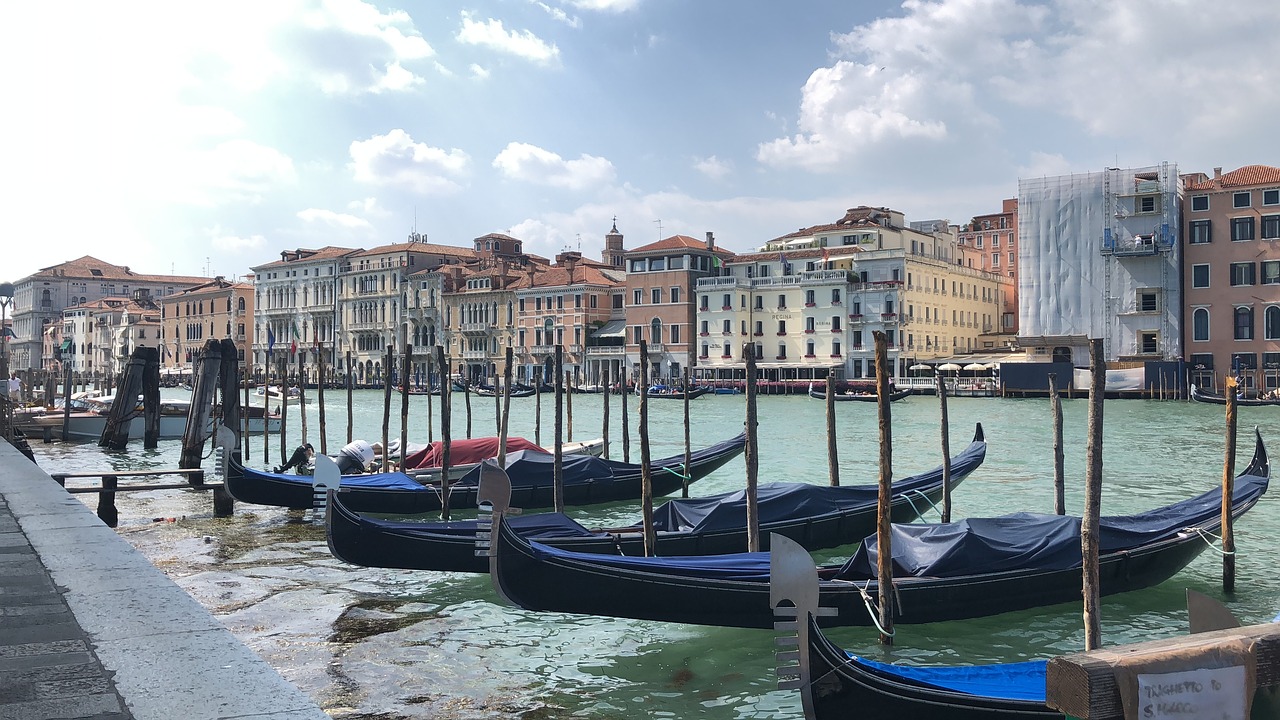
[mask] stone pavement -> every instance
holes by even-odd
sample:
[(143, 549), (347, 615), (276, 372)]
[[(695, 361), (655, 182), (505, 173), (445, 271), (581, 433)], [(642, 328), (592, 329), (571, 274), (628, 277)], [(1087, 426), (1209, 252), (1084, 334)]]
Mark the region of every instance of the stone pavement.
[(327, 715), (223, 627), (208, 612), (35, 465), (0, 438), (0, 720), (101, 719), (211, 720), (249, 717), (324, 720)]

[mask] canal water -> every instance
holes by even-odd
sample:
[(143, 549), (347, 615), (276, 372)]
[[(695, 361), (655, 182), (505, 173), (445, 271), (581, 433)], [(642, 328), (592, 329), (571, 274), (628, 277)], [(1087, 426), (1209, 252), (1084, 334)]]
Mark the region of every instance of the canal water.
[[(503, 605), (484, 576), (351, 567), (333, 558), (311, 513), (239, 504), (233, 518), (214, 519), (208, 494), (162, 491), (120, 495), (121, 534), (224, 623), (227, 627), (336, 718), (387, 718), (802, 718), (798, 695), (776, 689), (773, 632), (527, 612)], [(1219, 485), (1224, 467), (1224, 408), (1179, 401), (1115, 400), (1105, 404), (1103, 513), (1121, 514), (1167, 504)], [(1220, 555), (1211, 549), (1161, 587), (1102, 599), (1102, 632), (1106, 645), (1174, 636), (1186, 632), (1185, 587), (1223, 599), (1245, 623), (1268, 621), (1280, 610), (1280, 507), (1274, 490), (1237, 525), (1237, 593), (1223, 597)], [(956, 517), (1026, 511), (1053, 512), (1051, 421), (1047, 399), (952, 398), (949, 403), (952, 453), (964, 447), (980, 421), (990, 442), (986, 463), (953, 494)], [(1014, 661), (1076, 651), (1084, 647), (1080, 604), (1074, 603), (969, 621), (898, 628), (893, 649), (881, 649), (867, 628), (832, 629), (831, 635), (849, 650), (886, 660), (921, 664)], [(828, 482), (825, 403), (805, 397), (760, 397), (760, 481)], [(941, 460), (938, 400), (924, 395), (893, 404), (894, 475), (900, 477), (936, 466)], [(40, 465), (48, 472), (176, 467), (180, 448), (174, 440), (153, 451), (106, 452), (93, 445), (33, 444)], [(875, 484), (879, 466), (875, 404), (842, 402), (837, 408), (841, 484)], [(694, 448), (736, 435), (745, 425), (744, 396), (707, 396), (690, 402)], [(1087, 407), (1085, 399), (1064, 401), (1068, 512), (1082, 508)], [(653, 458), (683, 453), (683, 402), (650, 400), (650, 433)], [(1253, 426), (1280, 453), (1280, 408), (1241, 408), (1237, 468), (1245, 467), (1253, 451)], [(381, 437), (383, 395), (376, 391), (357, 391), (353, 404), (354, 436), (372, 441)], [(601, 395), (574, 395), (572, 440), (601, 436)], [(585, 526), (639, 520), (639, 502), (570, 510)], [(745, 482), (741, 458), (691, 487), (693, 496), (737, 489)], [(326, 395), (330, 453), (347, 441), (345, 392)], [(534, 398), (512, 399), (511, 434), (534, 439)], [(495, 435), (493, 399), (472, 397), (472, 436)], [(426, 397), (416, 396), (410, 411), (410, 440), (426, 441)], [(620, 399), (611, 397), (611, 457), (621, 458)], [(543, 395), (541, 441), (552, 444), (554, 399)], [(631, 460), (639, 461), (637, 398), (629, 404)], [(453, 437), (467, 436), (462, 396), (454, 395)], [(301, 443), (299, 409), (290, 407), (288, 448)], [(261, 436), (249, 440), (249, 464), (265, 468)], [(319, 449), (317, 404), (307, 405), (310, 440)], [(391, 436), (399, 437), (399, 396), (392, 402)], [(847, 556), (847, 548), (815, 554), (820, 562)], [(280, 463), (279, 440), (270, 438), (270, 464)]]

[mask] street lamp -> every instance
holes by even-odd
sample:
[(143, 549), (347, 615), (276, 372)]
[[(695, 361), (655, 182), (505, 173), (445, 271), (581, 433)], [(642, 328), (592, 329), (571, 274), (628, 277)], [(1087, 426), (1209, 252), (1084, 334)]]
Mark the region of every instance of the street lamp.
[(9, 333), (7, 321), (7, 309), (12, 301), (15, 288), (13, 283), (5, 282), (0, 284), (0, 337), (0, 369), (7, 380), (8, 374), (8, 341)]

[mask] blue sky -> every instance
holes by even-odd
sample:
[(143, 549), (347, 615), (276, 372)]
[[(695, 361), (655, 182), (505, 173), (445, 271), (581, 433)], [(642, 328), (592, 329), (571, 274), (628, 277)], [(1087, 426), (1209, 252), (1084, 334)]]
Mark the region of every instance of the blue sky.
[(938, 0), (892, 3), (819, 0), (791, 3), (744, 0), (493, 0), (472, 3), (282, 0), (197, 3), (6, 2), (1, 10), (0, 198), (4, 280), (86, 254), (151, 273), (242, 275), (287, 248), (338, 245), (369, 247), (403, 240), (415, 228), (434, 242), (463, 245), (486, 232), (508, 232), (545, 257), (570, 247), (596, 257), (615, 215), (630, 248), (679, 232), (701, 238), (711, 230), (723, 246), (743, 252), (802, 226), (831, 221), (856, 204), (902, 209), (910, 220), (966, 221), (1016, 195), (1018, 178), (1174, 161), (1182, 172), (1279, 163), (1273, 133), (1280, 101), (1271, 54), (1280, 21), (1280, 4), (1259, 2)]

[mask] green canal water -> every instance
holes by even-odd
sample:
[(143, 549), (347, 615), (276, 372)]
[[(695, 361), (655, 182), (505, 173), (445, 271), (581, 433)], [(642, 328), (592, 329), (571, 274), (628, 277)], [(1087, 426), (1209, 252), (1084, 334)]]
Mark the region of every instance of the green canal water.
[[(208, 495), (165, 491), (121, 495), (121, 533), (264, 658), (336, 718), (801, 718), (798, 695), (776, 689), (773, 633), (529, 612), (503, 606), (486, 577), (351, 567), (332, 558), (312, 514), (241, 505), (232, 519), (213, 519)], [(1120, 514), (1166, 504), (1219, 485), (1223, 466), (1224, 413), (1221, 407), (1173, 401), (1115, 400), (1105, 403), (1103, 513)], [(1274, 490), (1237, 524), (1237, 593), (1223, 598), (1220, 555), (1210, 550), (1161, 587), (1103, 599), (1102, 630), (1107, 645), (1173, 636), (1185, 632), (1184, 588), (1222, 598), (1245, 623), (1270, 620), (1280, 608), (1280, 507)], [(1047, 400), (952, 398), (949, 403), (952, 452), (965, 446), (980, 421), (990, 442), (987, 461), (954, 495), (955, 516), (1053, 510), (1051, 422)], [(1012, 661), (1076, 651), (1084, 647), (1080, 604), (1074, 603), (971, 621), (899, 627), (893, 649), (881, 649), (865, 627), (830, 632), (846, 649), (887, 660), (922, 664)], [(760, 481), (827, 482), (825, 403), (805, 397), (760, 398)], [(894, 475), (903, 477), (941, 463), (938, 399), (924, 396), (893, 404)], [(176, 467), (180, 447), (174, 440), (153, 451), (105, 452), (93, 445), (33, 445), (46, 472)], [(845, 403), (837, 407), (841, 484), (874, 484), (879, 463), (875, 404)], [(735, 435), (745, 424), (744, 396), (706, 396), (690, 403), (695, 448)], [(1068, 511), (1080, 512), (1085, 460), (1086, 400), (1064, 401)], [(683, 402), (653, 399), (650, 403), (651, 453), (656, 458), (683, 452)], [(1247, 463), (1253, 448), (1253, 426), (1280, 452), (1280, 412), (1271, 408), (1240, 408), (1238, 468)], [(354, 436), (372, 441), (381, 437), (383, 396), (377, 391), (359, 391), (353, 403)], [(572, 440), (599, 437), (602, 430), (601, 396), (574, 395)], [(739, 459), (690, 488), (693, 496), (741, 488), (745, 467)], [(637, 519), (639, 503), (571, 510), (586, 526)], [(326, 395), (331, 454), (346, 441), (345, 392)], [(534, 438), (535, 400), (512, 399), (511, 434)], [(472, 435), (495, 434), (493, 399), (472, 397)], [(426, 441), (426, 397), (414, 397), (410, 413), (410, 440)], [(621, 401), (612, 397), (611, 456), (621, 458)], [(543, 396), (541, 440), (552, 443), (554, 402)], [(631, 397), (631, 461), (639, 461), (637, 398)], [(453, 436), (467, 435), (462, 397), (454, 396)], [(302, 442), (297, 406), (288, 417), (289, 449)], [(310, 440), (319, 448), (317, 404), (307, 405)], [(263, 439), (250, 438), (249, 463), (263, 468)], [(399, 437), (399, 397), (393, 398), (391, 436)], [(848, 548), (816, 554), (819, 561), (842, 558)], [(270, 438), (271, 464), (280, 463), (279, 440)]]

